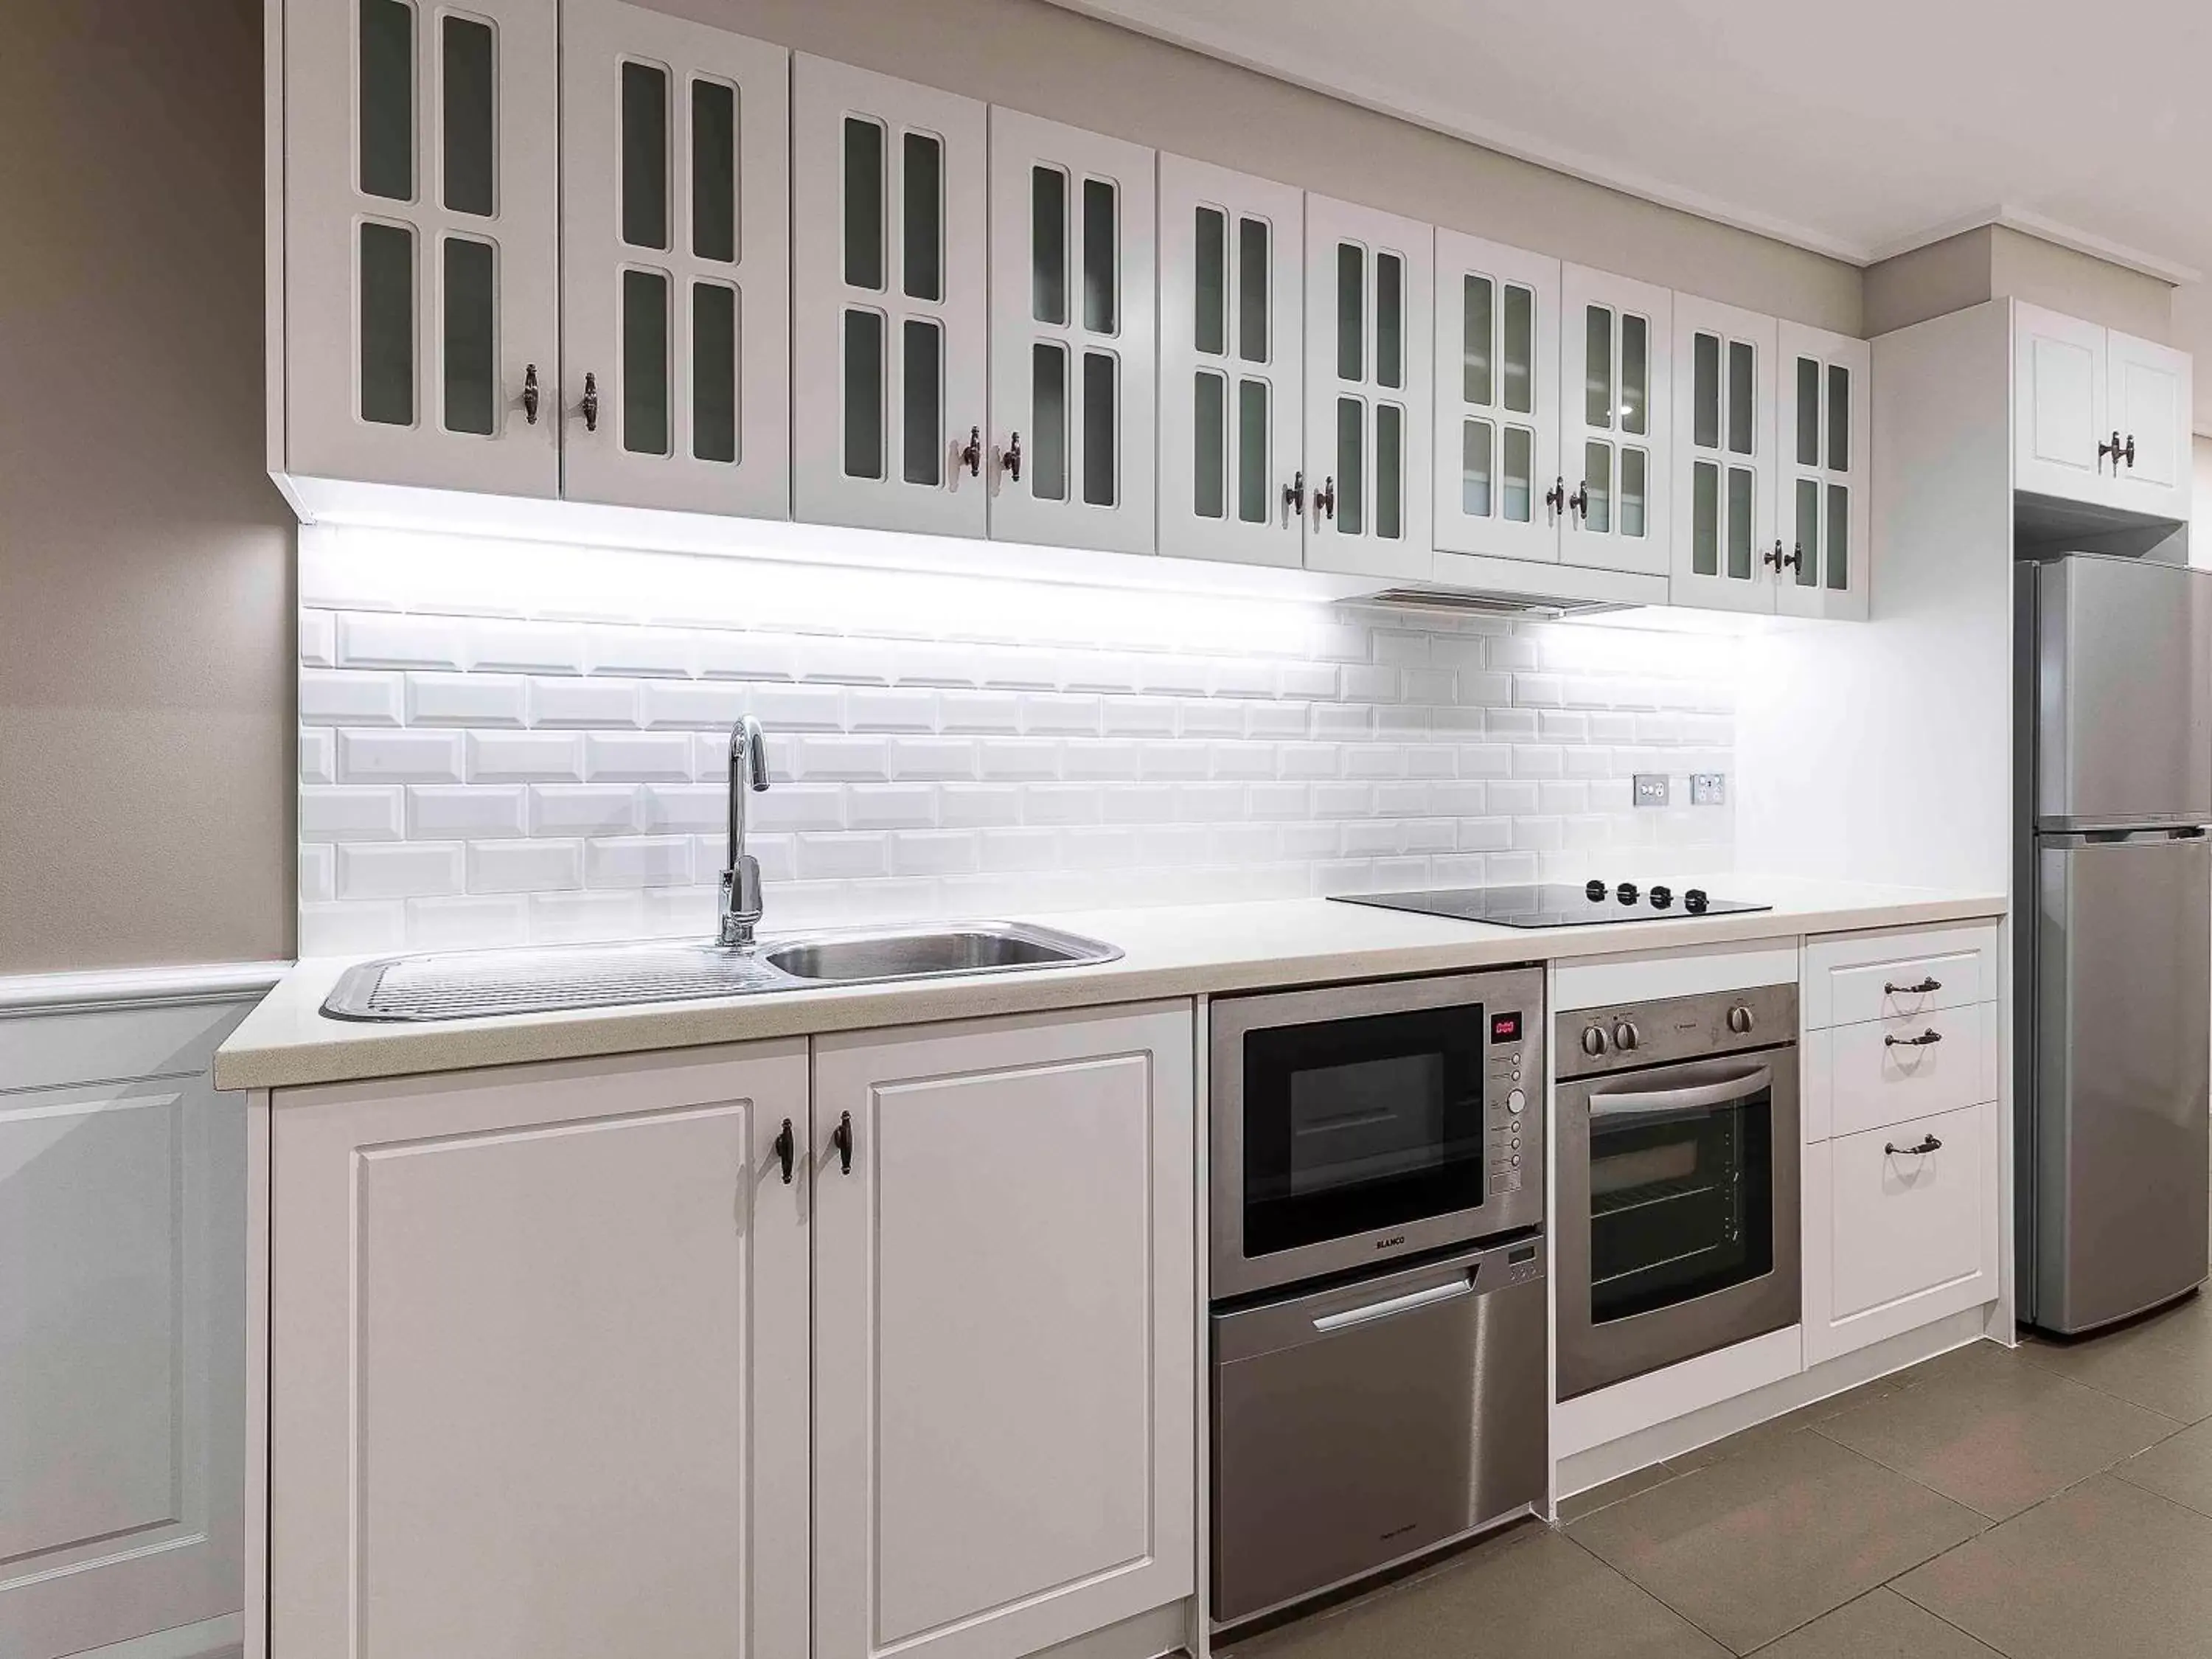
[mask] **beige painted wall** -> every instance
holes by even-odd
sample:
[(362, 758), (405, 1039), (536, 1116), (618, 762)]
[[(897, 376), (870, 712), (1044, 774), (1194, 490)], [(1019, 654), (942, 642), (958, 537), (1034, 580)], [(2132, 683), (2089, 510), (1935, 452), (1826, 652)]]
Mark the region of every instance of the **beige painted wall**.
[(883, 0), (649, 0), (655, 6), (793, 47), (1566, 258), (1847, 333), (1859, 332), (1861, 278), (1851, 266), (1561, 175), (1036, 0), (945, 0), (889, 5)]
[(1990, 225), (1958, 234), (1871, 266), (1864, 273), (1864, 321), (1870, 337), (2007, 295), (2164, 343), (2175, 341), (2177, 308), (2173, 287), (2160, 279), (2116, 265), (2007, 227)]
[(283, 957), (292, 940), (294, 664), (289, 515), (263, 469), (260, 0), (10, 0), (0, 63), (0, 973)]

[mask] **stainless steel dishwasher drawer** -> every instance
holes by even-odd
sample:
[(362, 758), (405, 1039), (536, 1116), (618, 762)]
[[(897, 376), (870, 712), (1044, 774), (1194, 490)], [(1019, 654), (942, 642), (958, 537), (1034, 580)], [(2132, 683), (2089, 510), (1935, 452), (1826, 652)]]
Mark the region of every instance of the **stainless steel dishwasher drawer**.
[(1530, 1238), (1462, 1252), (1421, 1267), (1213, 1316), (1213, 1496), (1212, 1619), (1222, 1625), (1247, 1619), (1347, 1581), (1543, 1501), (1548, 1479), (1545, 1241)]

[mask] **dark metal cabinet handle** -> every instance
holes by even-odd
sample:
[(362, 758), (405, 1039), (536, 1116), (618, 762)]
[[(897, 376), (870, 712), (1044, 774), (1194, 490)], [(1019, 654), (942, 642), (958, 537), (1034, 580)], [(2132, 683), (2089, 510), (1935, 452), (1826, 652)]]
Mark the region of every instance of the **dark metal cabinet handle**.
[(1564, 486), (1564, 477), (1555, 477), (1555, 484), (1546, 495), (1544, 498), (1547, 508), (1555, 518), (1565, 511), (1568, 499)]
[(1333, 520), (1337, 498), (1333, 475), (1326, 477), (1323, 485), (1314, 494), (1314, 505), (1317, 514)]
[(793, 1179), (795, 1154), (795, 1139), (792, 1121), (787, 1117), (782, 1120), (781, 1128), (773, 1143), (773, 1147), (781, 1164), (781, 1177), (784, 1184), (790, 1184)]
[(1885, 982), (1884, 994), (1891, 995), (1917, 995), (1931, 994), (1942, 989), (1942, 982), (1929, 975), (1916, 984), (1904, 986)]
[(1885, 1143), (1885, 1153), (1893, 1156), (1926, 1156), (1941, 1150), (1943, 1144), (1934, 1133), (1926, 1133), (1919, 1143), (1908, 1147), (1899, 1147), (1892, 1143)]
[(1784, 566), (1785, 562), (1782, 543), (1778, 539), (1771, 551), (1761, 555), (1761, 563), (1771, 567), (1778, 573)]
[(1899, 1037), (1893, 1035), (1884, 1036), (1885, 1047), (1906, 1046), (1918, 1048), (1934, 1045), (1942, 1041), (1942, 1034), (1929, 1028), (1916, 1037)]
[(535, 425), (538, 421), (540, 404), (540, 388), (537, 368), (534, 362), (526, 365), (525, 380), (521, 399), (527, 423)]
[(587, 432), (596, 432), (599, 421), (599, 400), (595, 373), (586, 372), (584, 380), (584, 387), (580, 406)]
[(1295, 514), (1302, 518), (1305, 508), (1306, 491), (1303, 470), (1295, 471), (1292, 482), (1283, 488), (1282, 501), (1286, 524), (1291, 515)]
[(2116, 471), (2123, 454), (2122, 434), (2116, 429), (2112, 434), (2109, 442), (2100, 442), (2098, 447), (2098, 456), (2100, 462), (2107, 459), (2112, 460)]
[(848, 1111), (841, 1115), (840, 1123), (832, 1130), (831, 1141), (840, 1158), (841, 1172), (849, 1174), (851, 1170), (854, 1145), (854, 1135), (851, 1115)]
[(1008, 477), (1018, 483), (1020, 480), (1023, 462), (1019, 435), (1018, 431), (1012, 434), (1010, 442), (1001, 457), (1001, 464)]
[(2131, 471), (2135, 468), (2136, 455), (2136, 447), (2135, 435), (2130, 433), (2127, 437), (2124, 453), (2124, 457), (2127, 465)]
[(1567, 500), (1566, 505), (1574, 514), (1578, 522), (1587, 523), (1589, 499), (1587, 481), (1578, 483), (1577, 489)]
[[(1778, 568), (1797, 571), (1803, 568), (1803, 547), (1800, 543), (1793, 545), (1792, 550), (1780, 558)], [(1778, 553), (1780, 545), (1778, 542)]]
[(958, 465), (966, 468), (971, 477), (980, 477), (982, 457), (980, 428), (971, 427), (970, 437), (967, 444), (956, 453)]

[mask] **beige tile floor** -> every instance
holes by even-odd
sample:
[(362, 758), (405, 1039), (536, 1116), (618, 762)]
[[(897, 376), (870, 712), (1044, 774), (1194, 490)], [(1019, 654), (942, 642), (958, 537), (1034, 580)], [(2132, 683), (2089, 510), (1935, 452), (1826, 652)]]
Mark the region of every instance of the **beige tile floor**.
[(1654, 1659), (1753, 1653), (1779, 1659), (2212, 1659), (2212, 1297), (2200, 1297), (2131, 1328), (2077, 1346), (1977, 1344), (1570, 1501), (1556, 1529), (1528, 1523), (1400, 1583), (1235, 1644), (1232, 1659)]

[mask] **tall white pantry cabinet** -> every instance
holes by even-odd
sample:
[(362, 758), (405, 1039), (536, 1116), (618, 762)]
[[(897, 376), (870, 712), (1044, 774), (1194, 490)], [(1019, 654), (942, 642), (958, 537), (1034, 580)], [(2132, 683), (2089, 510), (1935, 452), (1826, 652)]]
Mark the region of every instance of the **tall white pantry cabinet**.
[(1194, 1590), (1196, 1403), (1194, 1012), (1184, 1001), (284, 1091), (253, 1099), (252, 1440), (265, 1451), (265, 1508), (253, 1483), (248, 1550), (266, 1585), (267, 1623), (248, 1617), (252, 1659), (347, 1653), (362, 1659), (601, 1659), (610, 1652), (814, 1659), (1013, 1659), (1182, 1602)]

